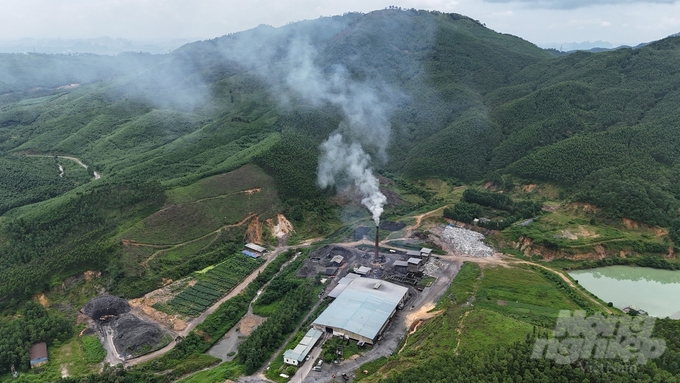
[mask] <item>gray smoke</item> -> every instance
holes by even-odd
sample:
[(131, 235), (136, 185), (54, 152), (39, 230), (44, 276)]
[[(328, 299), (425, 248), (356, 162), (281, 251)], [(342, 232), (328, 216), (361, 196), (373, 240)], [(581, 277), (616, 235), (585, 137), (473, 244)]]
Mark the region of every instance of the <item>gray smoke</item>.
[(320, 158), (317, 181), (320, 187), (324, 188), (335, 185), (337, 178), (343, 176), (349, 179), (358, 189), (364, 197), (361, 202), (371, 211), (375, 225), (379, 225), (380, 217), (383, 211), (383, 207), (386, 202), (386, 197), (379, 191), (379, 181), (373, 174), (369, 166), (371, 157), (366, 154), (360, 144), (356, 143), (347, 144), (340, 133), (333, 133), (321, 146), (322, 155)]
[[(318, 54), (313, 45), (314, 34), (330, 34), (327, 29), (298, 34), (294, 33), (288, 38), (279, 37), (277, 29), (261, 26), (247, 34), (230, 36), (229, 45), (222, 50), (226, 58), (237, 62), (263, 79), (272, 83), (275, 95), (283, 107), (299, 105), (300, 101), (316, 107), (332, 104), (342, 111), (344, 118), (336, 130), (320, 147), (322, 154), (319, 160), (317, 183), (321, 188), (342, 184), (350, 184), (356, 186), (362, 196), (362, 202), (370, 211), (377, 225), (387, 198), (380, 192), (378, 179), (373, 174), (371, 164), (373, 160), (385, 161), (387, 157), (386, 151), (391, 138), (391, 127), (389, 123), (389, 116), (396, 99), (403, 95), (376, 79), (357, 81), (346, 67), (338, 64), (332, 65), (319, 63)], [(329, 27), (334, 35), (346, 27), (345, 23), (329, 19), (323, 28)], [(351, 61), (356, 64), (360, 61), (355, 58)], [(374, 154), (374, 159), (368, 153)]]
[(370, 166), (371, 158), (364, 150), (364, 146), (374, 149), (380, 160), (385, 160), (391, 132), (388, 116), (390, 110), (388, 97), (380, 94), (389, 94), (383, 85), (354, 81), (344, 66), (335, 65), (324, 74), (314, 63), (316, 53), (310, 45), (299, 40), (291, 46), (288, 57), (293, 69), (286, 78), (286, 84), (304, 99), (316, 105), (327, 103), (340, 107), (345, 118), (336, 131), (327, 140), (322, 143), (317, 176), (317, 183), (323, 189), (341, 182), (348, 182), (356, 186), (362, 196), (362, 202), (372, 214), (374, 220), (377, 226), (387, 198), (379, 191), (379, 181), (374, 175)]

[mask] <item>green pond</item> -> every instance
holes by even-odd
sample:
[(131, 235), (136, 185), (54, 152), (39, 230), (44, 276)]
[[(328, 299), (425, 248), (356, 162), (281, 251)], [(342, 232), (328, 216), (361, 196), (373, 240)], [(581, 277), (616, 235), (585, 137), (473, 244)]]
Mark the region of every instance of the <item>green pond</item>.
[(663, 270), (641, 267), (619, 266), (608, 266), (599, 268), (569, 272), (571, 277), (578, 281), (580, 285), (606, 302), (612, 302), (614, 306), (620, 309), (634, 304), (652, 316), (661, 317), (670, 317), (674, 319), (680, 319), (680, 271)]

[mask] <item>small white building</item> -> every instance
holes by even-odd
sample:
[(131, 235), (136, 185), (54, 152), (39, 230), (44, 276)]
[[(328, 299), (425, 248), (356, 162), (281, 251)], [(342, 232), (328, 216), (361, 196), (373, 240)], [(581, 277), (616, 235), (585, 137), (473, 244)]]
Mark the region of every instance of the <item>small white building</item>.
[(423, 247), (420, 251), (420, 256), (422, 259), (429, 260), (430, 256), (432, 252), (432, 249)]
[(291, 365), (297, 366), (303, 363), (306, 357), (322, 336), (323, 332), (312, 327), (305, 335), (303, 338), (294, 349), (290, 349), (284, 352), (284, 363)]
[(362, 276), (366, 276), (372, 269), (369, 267), (363, 266), (359, 266), (359, 267), (354, 269), (354, 272)]

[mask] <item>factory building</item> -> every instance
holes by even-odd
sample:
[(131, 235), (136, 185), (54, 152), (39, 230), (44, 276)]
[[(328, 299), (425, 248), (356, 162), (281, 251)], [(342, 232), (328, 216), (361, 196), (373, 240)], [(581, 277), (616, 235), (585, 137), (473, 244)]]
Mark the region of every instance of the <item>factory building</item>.
[(410, 258), (416, 257), (420, 257), (421, 256), (421, 252), (417, 250), (408, 250), (406, 253), (406, 255)]
[(383, 331), (398, 308), (401, 308), (408, 297), (408, 288), (377, 279), (361, 277), (356, 274), (350, 273), (339, 281), (338, 285), (330, 292), (329, 297), (336, 298), (328, 307), (312, 324), (315, 329), (338, 336), (345, 337), (370, 344), (374, 343)]
[(407, 271), (410, 272), (418, 272), (420, 269), (421, 261), (423, 261), (419, 258), (409, 258), (407, 262)]
[(396, 260), (398, 261), (394, 261), (393, 266), (395, 271), (402, 273), (407, 273), (408, 263), (407, 261)]

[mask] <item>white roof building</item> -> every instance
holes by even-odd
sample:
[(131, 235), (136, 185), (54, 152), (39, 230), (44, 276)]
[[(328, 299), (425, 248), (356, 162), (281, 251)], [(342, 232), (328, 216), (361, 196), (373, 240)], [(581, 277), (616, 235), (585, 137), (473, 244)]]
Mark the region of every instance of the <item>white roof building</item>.
[(290, 349), (284, 352), (284, 362), (287, 364), (294, 365), (296, 366), (300, 364), (304, 361), (306, 357), (322, 336), (323, 332), (313, 328), (307, 332), (303, 338), (294, 349)]
[(371, 344), (375, 341), (397, 309), (407, 298), (408, 288), (384, 281), (370, 278), (358, 278), (358, 274), (348, 274), (348, 276), (340, 280), (338, 285), (328, 296), (337, 298), (328, 307), (313, 323), (313, 327), (321, 331), (330, 332), (334, 335), (346, 337)]
[(251, 251), (253, 251), (262, 254), (266, 252), (267, 250), (266, 248), (253, 243), (249, 243), (245, 245), (245, 248)]

